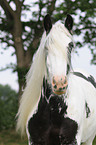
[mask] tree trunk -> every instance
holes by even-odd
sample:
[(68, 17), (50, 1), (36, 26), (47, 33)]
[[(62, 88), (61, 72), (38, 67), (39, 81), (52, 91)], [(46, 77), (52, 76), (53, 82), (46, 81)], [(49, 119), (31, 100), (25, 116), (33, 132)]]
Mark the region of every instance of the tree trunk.
[(30, 52), (30, 50), (25, 51), (23, 46), (22, 35), (22, 25), (21, 21), (19, 17), (19, 15), (15, 15), (14, 20), (14, 25), (12, 33), (14, 41), (15, 51), (16, 51), (17, 63), (17, 71), (18, 75), (19, 91), (19, 95), (20, 97), (22, 93), (22, 89), (25, 85), (25, 77), (27, 72), (28, 72), (31, 62), (32, 56)]

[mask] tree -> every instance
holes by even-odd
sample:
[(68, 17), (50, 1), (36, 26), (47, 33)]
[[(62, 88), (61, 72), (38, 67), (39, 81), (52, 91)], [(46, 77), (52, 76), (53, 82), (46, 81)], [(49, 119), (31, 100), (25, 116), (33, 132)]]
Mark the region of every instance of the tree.
[(14, 127), (16, 123), (16, 119), (15, 118), (17, 111), (18, 107), (18, 103), (17, 94), (14, 90), (12, 90), (10, 86), (6, 85), (4, 86), (0, 84), (0, 130), (2, 129), (6, 129)]
[[(6, 43), (6, 47), (10, 48), (10, 46), (14, 48), (15, 52), (13, 53), (16, 55), (17, 59), (17, 64), (15, 65), (11, 64), (8, 68), (10, 67), (14, 69), (13, 70), (18, 72), (19, 92), (21, 92), (21, 88), (25, 83), (24, 77), (28, 70), (30, 66), (32, 58), (38, 46), (43, 30), (43, 24), (42, 26), (44, 16), (48, 13), (52, 16), (52, 18), (53, 22), (54, 22), (60, 19), (63, 20), (69, 12), (74, 17), (78, 16), (78, 23), (74, 22), (75, 27), (74, 28), (74, 33), (77, 35), (83, 34), (83, 43), (77, 42), (77, 44), (80, 48), (86, 44), (88, 44), (89, 47), (93, 56), (92, 63), (96, 65), (96, 49), (94, 49), (96, 46), (96, 32), (95, 34), (96, 26), (95, 20), (96, 14), (96, 4), (95, 0), (69, 0), (71, 1), (66, 0), (62, 0), (62, 2), (58, 2), (58, 0), (36, 0), (27, 5), (28, 1), (29, 0), (0, 0), (1, 9), (0, 18), (0, 29), (2, 33), (2, 35), (0, 35), (0, 39), (1, 43)], [(24, 16), (25, 18), (30, 11), (32, 17), (30, 19), (24, 20)]]

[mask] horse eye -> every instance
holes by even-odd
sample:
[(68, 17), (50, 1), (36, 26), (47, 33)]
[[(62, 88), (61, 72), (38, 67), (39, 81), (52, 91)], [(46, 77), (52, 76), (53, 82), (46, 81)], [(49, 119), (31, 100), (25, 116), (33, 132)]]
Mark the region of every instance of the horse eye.
[(72, 48), (73, 50), (74, 46), (73, 42), (70, 42), (68, 46), (68, 49), (71, 54)]

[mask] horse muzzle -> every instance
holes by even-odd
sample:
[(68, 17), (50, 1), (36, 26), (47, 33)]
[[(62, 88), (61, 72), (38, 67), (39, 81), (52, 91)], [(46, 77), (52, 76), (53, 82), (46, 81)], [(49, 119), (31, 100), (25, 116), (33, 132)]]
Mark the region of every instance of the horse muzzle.
[(53, 93), (58, 94), (56, 95), (60, 95), (65, 94), (68, 86), (68, 82), (66, 76), (65, 77), (63, 76), (53, 76), (52, 83), (52, 87)]

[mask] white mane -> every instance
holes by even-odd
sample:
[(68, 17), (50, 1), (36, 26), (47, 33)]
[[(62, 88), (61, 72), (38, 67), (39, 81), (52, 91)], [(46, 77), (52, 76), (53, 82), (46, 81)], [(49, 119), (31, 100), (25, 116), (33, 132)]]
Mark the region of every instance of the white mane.
[(20, 130), (22, 135), (25, 131), (26, 124), (28, 117), (28, 116), (32, 110), (34, 110), (35, 107), (38, 101), (39, 101), (41, 88), (44, 75), (45, 71), (45, 61), (44, 46), (44, 42), (46, 37), (46, 33), (44, 33), (42, 37), (40, 45), (34, 57), (34, 59), (28, 74), (26, 78), (26, 87), (20, 101), (20, 106), (17, 114), (18, 118), (17, 123), (17, 130)]
[[(48, 33), (48, 37), (46, 36), (46, 32), (44, 32), (42, 37), (40, 45), (33, 59), (33, 62), (29, 71), (26, 78), (26, 87), (23, 94), (21, 98), (20, 105), (17, 115), (18, 118), (17, 123), (17, 130), (20, 130), (22, 135), (25, 131), (25, 129), (28, 117), (31, 112), (34, 111), (34, 110), (38, 103), (39, 102), (41, 90), (43, 78), (45, 74), (45, 58), (44, 45), (48, 42), (51, 47), (51, 41), (46, 41), (47, 38), (49, 37), (54, 39), (55, 46), (61, 43), (62, 39), (64, 39), (64, 36), (67, 36), (65, 37), (70, 39), (68, 41), (72, 40), (72, 37), (68, 30), (64, 27), (64, 25), (59, 22), (57, 22), (52, 28), (49, 34)], [(60, 36), (61, 34), (63, 38), (62, 37), (61, 41), (59, 36)], [(64, 40), (64, 44), (67, 45), (66, 41), (65, 42)], [(52, 35), (51, 33), (52, 31)]]

